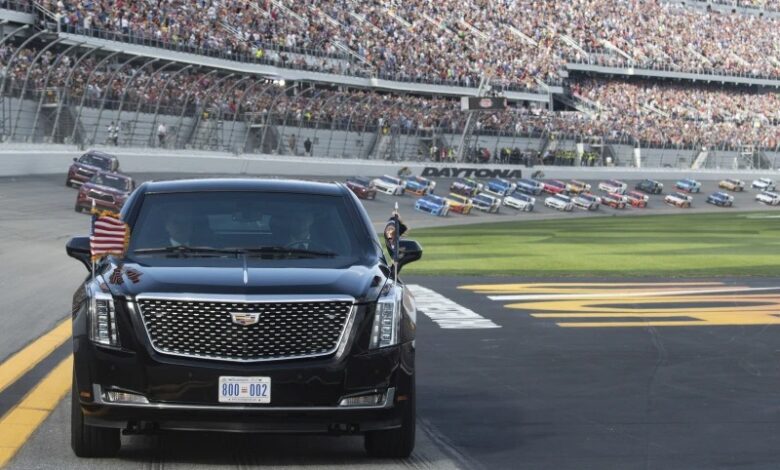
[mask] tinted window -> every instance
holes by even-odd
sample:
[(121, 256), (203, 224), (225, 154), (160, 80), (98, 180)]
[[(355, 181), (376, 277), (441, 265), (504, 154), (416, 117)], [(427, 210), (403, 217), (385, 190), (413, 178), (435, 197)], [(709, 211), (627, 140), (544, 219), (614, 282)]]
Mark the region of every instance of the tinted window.
[(111, 170), (111, 160), (107, 158), (100, 156), (89, 154), (85, 154), (80, 157), (79, 162), (106, 170)]
[(91, 182), (98, 185), (107, 186), (118, 190), (125, 191), (130, 191), (130, 182), (128, 179), (112, 175), (98, 174), (92, 178)]
[(182, 245), (223, 249), (261, 249), (275, 247), (302, 249), (332, 253), (337, 257), (355, 257), (370, 253), (372, 242), (358, 221), (352, 219), (346, 200), (340, 196), (243, 191), (245, 192), (227, 192), (147, 194), (131, 232), (130, 250), (157, 248)]

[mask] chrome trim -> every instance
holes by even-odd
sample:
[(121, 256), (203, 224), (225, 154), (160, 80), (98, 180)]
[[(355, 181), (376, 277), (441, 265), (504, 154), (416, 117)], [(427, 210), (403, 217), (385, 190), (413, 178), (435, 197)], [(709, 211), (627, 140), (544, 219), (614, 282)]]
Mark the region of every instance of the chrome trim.
[(147, 299), (156, 300), (204, 301), (222, 302), (267, 303), (292, 302), (319, 302), (338, 301), (355, 303), (355, 297), (344, 295), (254, 295), (228, 294), (208, 294), (204, 295), (193, 293), (149, 293), (147, 294), (139, 294), (135, 296), (137, 300)]
[[(239, 363), (257, 363), (318, 358), (333, 355), (335, 359), (340, 359), (346, 350), (357, 313), (357, 306), (353, 297), (349, 296), (338, 296), (298, 295), (293, 296), (287, 295), (209, 295), (205, 297), (198, 297), (194, 294), (170, 294), (157, 293), (153, 294), (137, 294), (132, 310), (137, 314), (152, 348), (155, 352), (164, 356), (180, 357), (193, 359)], [(155, 300), (165, 300), (211, 302), (258, 303), (282, 303), (287, 302), (291, 303), (310, 302), (351, 302), (352, 304), (343, 328), (334, 348), (323, 353), (298, 356), (289, 356), (261, 359), (241, 359), (205, 356), (170, 352), (158, 349), (152, 340), (150, 333), (143, 317), (142, 308), (138, 301), (146, 299)]]
[[(93, 395), (94, 399), (93, 404), (107, 406), (167, 410), (217, 411), (280, 411), (284, 412), (297, 411), (305, 412), (316, 411), (341, 411), (375, 409), (386, 409), (394, 407), (395, 391), (394, 387), (388, 388), (386, 394), (384, 403), (376, 405), (346, 406), (291, 407), (276, 407), (259, 404), (254, 406), (226, 405), (186, 405), (180, 404), (158, 403), (151, 402), (147, 404), (135, 403), (117, 403), (104, 401), (102, 395), (102, 386), (98, 384), (93, 384)], [(345, 397), (340, 397), (339, 401)]]

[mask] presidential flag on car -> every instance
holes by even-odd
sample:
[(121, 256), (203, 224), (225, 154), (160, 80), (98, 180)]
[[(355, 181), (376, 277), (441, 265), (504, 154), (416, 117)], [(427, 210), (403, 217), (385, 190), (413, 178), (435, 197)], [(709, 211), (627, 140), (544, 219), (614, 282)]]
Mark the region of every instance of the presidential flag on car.
[(99, 212), (93, 209), (93, 214), (90, 241), (90, 249), (93, 262), (107, 255), (118, 255), (120, 256), (124, 254), (129, 240), (129, 229), (127, 225), (121, 221), (118, 214), (107, 211)]

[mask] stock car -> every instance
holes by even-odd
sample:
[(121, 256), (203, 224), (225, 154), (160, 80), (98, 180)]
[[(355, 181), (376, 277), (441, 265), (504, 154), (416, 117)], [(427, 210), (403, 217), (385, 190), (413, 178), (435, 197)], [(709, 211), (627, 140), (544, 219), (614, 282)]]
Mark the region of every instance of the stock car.
[(346, 185), (358, 198), (375, 200), (377, 192), (372, 183), (369, 179), (360, 177), (347, 178)]
[(508, 180), (500, 178), (494, 178), (487, 181), (485, 187), (485, 191), (493, 195), (500, 197), (504, 197), (514, 192), (516, 188), (516, 184)]
[(603, 191), (607, 193), (618, 194), (624, 194), (629, 186), (625, 183), (617, 180), (607, 180), (599, 183), (598, 188)]
[(503, 205), (505, 206), (524, 211), (529, 212), (534, 210), (535, 202), (536, 202), (535, 198), (518, 190), (506, 196), (503, 200)]
[(435, 188), (436, 184), (435, 182), (422, 177), (413, 176), (405, 180), (404, 185), (405, 191), (417, 196), (422, 196), (433, 193)]
[(80, 186), (88, 181), (98, 172), (115, 172), (119, 170), (119, 161), (116, 157), (107, 153), (94, 150), (90, 150), (79, 157), (73, 159), (73, 162), (69, 168), (65, 184), (68, 187)]
[(618, 193), (610, 193), (602, 197), (602, 203), (607, 206), (611, 207), (615, 209), (625, 209), (628, 203), (628, 197)]
[(569, 193), (574, 194), (578, 194), (583, 192), (590, 191), (591, 185), (582, 181), (576, 180), (570, 180), (570, 182), (566, 184), (566, 189)]
[(635, 189), (649, 194), (662, 194), (664, 185), (660, 182), (655, 180), (646, 179), (639, 182), (635, 187)]
[(601, 203), (601, 199), (589, 194), (581, 193), (572, 199), (572, 202), (575, 207), (586, 210), (593, 211), (598, 210)]
[(701, 190), (701, 183), (693, 179), (689, 178), (685, 178), (677, 181), (675, 185), (678, 190), (690, 193), (699, 193)]
[(772, 206), (776, 206), (780, 205), (780, 194), (775, 192), (767, 191), (763, 191), (756, 195), (755, 199), (757, 202)]
[(385, 175), (371, 181), (371, 183), (377, 191), (390, 195), (403, 195), (405, 191), (403, 180), (389, 175)]
[(625, 195), (628, 201), (631, 206), (641, 208), (646, 208), (649, 201), (649, 196), (643, 192), (635, 191), (630, 191)]
[(135, 183), (131, 177), (122, 174), (106, 172), (98, 172), (88, 181), (82, 184), (78, 191), (74, 209), (76, 212), (89, 211), (93, 206), (99, 210), (107, 210), (118, 213), (122, 208), (125, 202), (135, 187)]
[(535, 196), (541, 194), (544, 189), (544, 185), (542, 182), (531, 179), (519, 179), (517, 182), (517, 190), (530, 195)]
[(768, 178), (760, 178), (753, 181), (751, 186), (755, 189), (758, 189), (762, 191), (774, 191), (776, 188), (775, 184), (773, 180)]
[(483, 193), (481, 193), (472, 198), (472, 203), (473, 207), (479, 210), (490, 213), (498, 213), (500, 208), (501, 200), (493, 196)]
[(664, 202), (669, 205), (681, 208), (690, 208), (694, 199), (690, 195), (680, 192), (675, 192), (668, 195), (664, 198)]
[(478, 194), (484, 188), (483, 184), (475, 180), (468, 178), (459, 178), (450, 184), (450, 192), (458, 194), (464, 196), (468, 197), (472, 197)]
[(707, 203), (722, 207), (733, 207), (734, 197), (725, 192), (720, 191), (710, 194), (706, 199), (706, 203)]
[(570, 197), (562, 194), (555, 194), (551, 196), (546, 198), (544, 202), (545, 206), (561, 211), (569, 212), (573, 210), (574, 205)]
[(745, 187), (745, 183), (741, 180), (728, 178), (720, 181), (718, 185), (720, 189), (725, 189), (730, 191), (739, 192), (744, 191)]
[(442, 197), (430, 194), (422, 197), (415, 203), (415, 209), (422, 212), (426, 212), (438, 216), (447, 216), (449, 209), (448, 201)]
[(550, 194), (559, 194), (567, 191), (567, 184), (562, 181), (558, 180), (550, 180), (543, 183), (543, 192)]
[(454, 193), (450, 193), (446, 198), (451, 212), (455, 212), (460, 213), (466, 215), (470, 213), (473, 207), (473, 205), (470, 199), (466, 197), (459, 194)]

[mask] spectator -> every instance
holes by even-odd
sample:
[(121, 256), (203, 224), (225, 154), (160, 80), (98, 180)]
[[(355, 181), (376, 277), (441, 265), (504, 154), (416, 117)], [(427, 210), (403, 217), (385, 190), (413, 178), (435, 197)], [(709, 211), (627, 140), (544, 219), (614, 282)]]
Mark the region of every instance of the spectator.
[(164, 147), (166, 143), (167, 132), (167, 128), (164, 122), (161, 122), (158, 126), (157, 130), (158, 144), (159, 147)]

